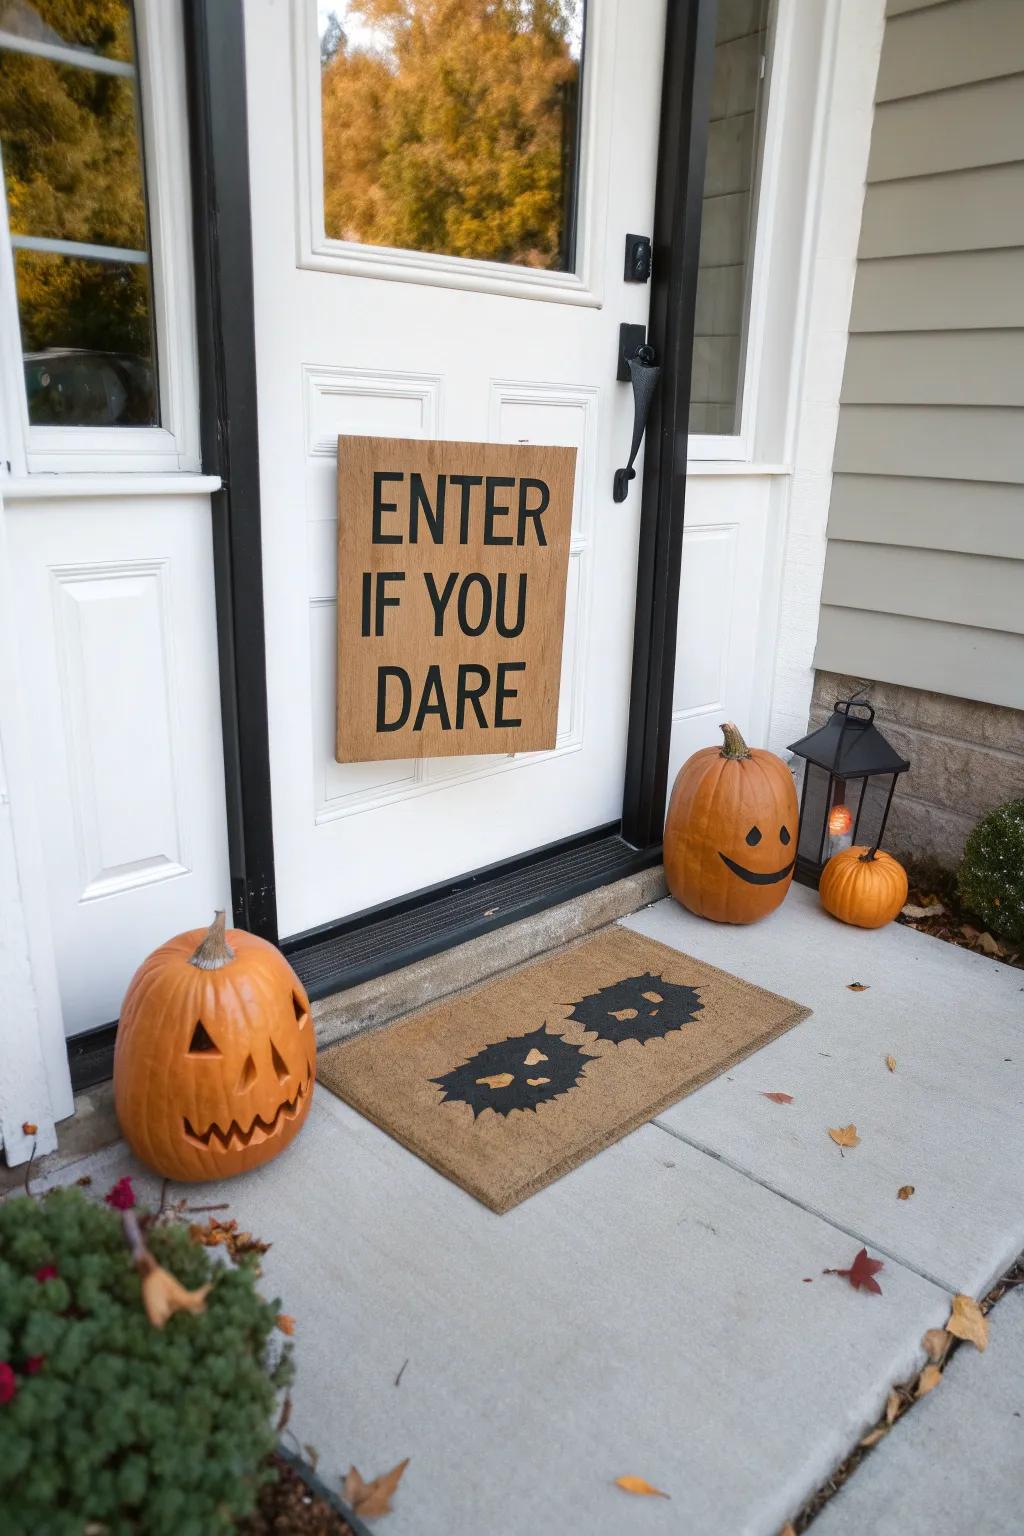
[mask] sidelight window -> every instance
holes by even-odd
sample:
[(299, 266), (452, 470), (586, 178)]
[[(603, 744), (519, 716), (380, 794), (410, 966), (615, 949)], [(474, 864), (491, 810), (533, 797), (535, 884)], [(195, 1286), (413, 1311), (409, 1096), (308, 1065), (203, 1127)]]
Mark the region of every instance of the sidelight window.
[(154, 427), (160, 423), (150, 257), (132, 7), (127, 0), (97, 0), (85, 7), (62, 0), (0, 0), (0, 142), (20, 333), (27, 418), (30, 427)]
[(758, 190), (769, 67), (769, 0), (725, 0), (718, 9), (699, 262), (689, 428), (691, 434), (712, 437), (736, 437), (740, 432)]

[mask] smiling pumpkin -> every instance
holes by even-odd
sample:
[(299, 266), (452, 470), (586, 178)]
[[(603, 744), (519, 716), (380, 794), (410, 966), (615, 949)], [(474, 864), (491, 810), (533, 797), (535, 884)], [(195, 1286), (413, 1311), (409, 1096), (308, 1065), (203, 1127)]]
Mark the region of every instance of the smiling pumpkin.
[(664, 834), (664, 858), (667, 882), (674, 897), (693, 912), (719, 922), (751, 923), (775, 910), (784, 898), (793, 878), (798, 811), (795, 787), (787, 766), (772, 752), (748, 748), (735, 725), (723, 724), (724, 746), (699, 750), (682, 766), (674, 787)]

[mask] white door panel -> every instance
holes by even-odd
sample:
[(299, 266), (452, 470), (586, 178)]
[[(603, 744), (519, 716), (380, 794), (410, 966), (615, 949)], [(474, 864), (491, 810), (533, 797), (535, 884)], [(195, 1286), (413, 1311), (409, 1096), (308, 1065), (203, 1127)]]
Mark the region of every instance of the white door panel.
[(766, 719), (767, 670), (759, 653), (762, 631), (761, 599), (771, 504), (771, 480), (752, 476), (694, 475), (687, 484), (673, 703), (669, 788), (679, 767), (696, 749), (721, 742), (720, 723), (733, 720), (754, 744), (760, 742)]
[(145, 955), (172, 934), (193, 926), (229, 898), (209, 499), (201, 495), (7, 503), (8, 534), (16, 587), (24, 696), (28, 700), (39, 809), (66, 1033), (73, 1034), (116, 1018), (129, 978)]
[[(279, 927), (285, 936), (617, 818), (621, 810), (632, 648), (640, 481), (624, 506), (611, 503), (612, 475), (627, 455), (632, 426), (632, 391), (614, 380), (619, 322), (646, 322), (649, 288), (622, 282), (624, 235), (652, 228), (665, 0), (590, 0), (584, 52), (577, 274), (345, 244), (322, 232), (317, 7), (309, 0), (246, 0), (246, 17), (270, 744)], [(550, 753), (343, 765), (334, 762), (336, 577), (335, 450), (338, 433), (575, 445), (579, 450), (557, 745)]]

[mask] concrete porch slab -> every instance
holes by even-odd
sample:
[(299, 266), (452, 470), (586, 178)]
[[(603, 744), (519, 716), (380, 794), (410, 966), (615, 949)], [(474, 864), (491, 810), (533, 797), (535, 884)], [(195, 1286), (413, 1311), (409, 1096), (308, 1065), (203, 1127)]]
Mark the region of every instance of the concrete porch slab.
[[(661, 1116), (657, 1123), (950, 1289), (981, 1295), (1024, 1247), (1024, 1134), (1024, 972), (901, 926), (866, 932), (837, 922), (821, 910), (815, 893), (795, 886), (778, 912), (751, 927), (731, 927), (700, 920), (669, 899), (624, 920), (627, 925), (813, 1008), (813, 1017)], [(862, 1144), (841, 1156), (826, 1130), (853, 1121)], [(790, 1092), (795, 1103), (781, 1107), (760, 1096), (764, 1090)], [(900, 1202), (897, 1188), (914, 1184), (914, 1197)], [(867, 991), (849, 992), (853, 980), (865, 984)], [(895, 1073), (885, 1067), (889, 1053), (897, 1059)]]
[(900, 1421), (813, 1523), (814, 1536), (959, 1536), (973, 1531), (988, 1536), (1018, 1536), (1022, 1528), (1021, 1494), (1024, 1487), (1024, 1292), (1009, 1293), (991, 1312), (989, 1348), (983, 1355), (972, 1348), (961, 1348), (947, 1367), (942, 1384)]
[[(320, 1473), (334, 1482), (352, 1461), (368, 1476), (412, 1457), (388, 1531), (407, 1536), (618, 1536), (627, 1527), (693, 1536), (773, 1536), (878, 1414), (889, 1385), (916, 1368), (921, 1334), (947, 1316), (947, 1294), (898, 1264), (885, 1264), (882, 1297), (860, 1294), (821, 1270), (851, 1262), (857, 1246), (843, 1233), (655, 1126), (643, 1128), (503, 1217), (495, 1216), (320, 1088), (305, 1132), (279, 1161), (234, 1183), (194, 1187), (197, 1202), (231, 1201), (231, 1215), (271, 1241), (263, 1286), (295, 1317), (298, 1372), (291, 1428), (320, 1451)], [(89, 1170), (98, 1194), (129, 1166), (121, 1148), (61, 1172), (64, 1183)], [(632, 1499), (611, 1485), (623, 1473), (642, 1475), (671, 1494), (671, 1501)]]

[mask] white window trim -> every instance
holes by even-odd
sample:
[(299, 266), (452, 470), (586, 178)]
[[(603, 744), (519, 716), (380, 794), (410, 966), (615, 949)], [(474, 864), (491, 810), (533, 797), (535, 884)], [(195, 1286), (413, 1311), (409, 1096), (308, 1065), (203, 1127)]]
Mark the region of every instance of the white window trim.
[(775, 193), (782, 150), (787, 48), (793, 22), (792, 0), (779, 0), (769, 6), (767, 56), (765, 71), (766, 99), (763, 142), (753, 215), (753, 243), (748, 253), (750, 270), (746, 304), (743, 362), (740, 380), (740, 425), (735, 435), (690, 434), (687, 440), (688, 462), (754, 462), (757, 400), (761, 376), (769, 293), (769, 256), (773, 242), (773, 226), (776, 203)]
[(606, 231), (608, 166), (610, 161), (610, 113), (602, 108), (612, 97), (615, 26), (595, 26), (597, 7), (618, 10), (618, 0), (589, 0), (583, 55), (583, 100), (581, 114), (581, 154), (577, 198), (576, 271), (568, 272), (539, 271), (509, 264), (365, 245), (327, 237), (324, 221), (322, 127), (319, 41), (316, 0), (293, 0), (293, 62), (296, 103), (296, 207), (297, 265), (302, 268), (593, 307), (603, 305), (603, 258)]
[(196, 472), (200, 467), (198, 416), (198, 363), (196, 342), (186, 92), (180, 7), (158, 0), (135, 0), (143, 149), (149, 219), (152, 315), (156, 339), (161, 421), (160, 427), (31, 427), (28, 418), (16, 298), (14, 264), (5, 200), (0, 198), (0, 418), (6, 445), (4, 469), (17, 477), (39, 473)]

